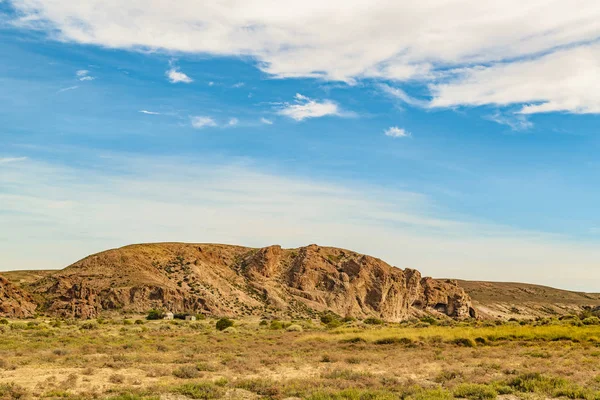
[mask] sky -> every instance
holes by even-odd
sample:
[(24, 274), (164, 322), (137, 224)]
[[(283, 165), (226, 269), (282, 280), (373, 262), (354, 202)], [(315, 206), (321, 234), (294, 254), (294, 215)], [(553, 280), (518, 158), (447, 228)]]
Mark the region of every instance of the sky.
[(151, 0), (0, 0), (0, 270), (62, 268), (89, 254), (133, 243), (169, 241), (229, 243), (256, 247), (277, 244), (292, 248), (313, 243), (346, 248), (373, 255), (401, 268), (417, 268), (426, 276), (537, 283), (575, 290), (600, 292), (600, 1), (508, 0), (368, 0), (323, 1), (221, 0), (212, 2)]

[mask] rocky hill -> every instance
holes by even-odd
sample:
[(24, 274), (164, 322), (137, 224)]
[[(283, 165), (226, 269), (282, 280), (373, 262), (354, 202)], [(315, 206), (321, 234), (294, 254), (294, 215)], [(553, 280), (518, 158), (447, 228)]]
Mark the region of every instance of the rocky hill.
[(13, 284), (3, 276), (0, 276), (0, 317), (9, 317), (24, 318), (33, 316), (37, 306), (31, 296), (27, 293)]
[(278, 246), (255, 249), (227, 245), (205, 244), (162, 243), (133, 245), (92, 255), (60, 271), (15, 275), (39, 302), (39, 311), (54, 315), (78, 318), (92, 318), (104, 311), (145, 312), (153, 307), (178, 312), (190, 312), (230, 316), (315, 317), (319, 312), (330, 311), (342, 316), (364, 317), (373, 316), (392, 321), (397, 321), (429, 313), (462, 319), (477, 316), (469, 297), (455, 281), (423, 278), (417, 270), (395, 268), (376, 258), (341, 249), (312, 245), (296, 249), (283, 249)]
[(513, 318), (520, 319), (526, 319), (540, 317), (557, 316), (582, 312), (583, 309), (600, 307), (600, 294), (577, 292), (557, 289), (545, 286), (522, 283), (497, 282), (467, 281), (460, 280), (456, 281), (470, 296), (480, 316), (484, 318), (507, 319)]

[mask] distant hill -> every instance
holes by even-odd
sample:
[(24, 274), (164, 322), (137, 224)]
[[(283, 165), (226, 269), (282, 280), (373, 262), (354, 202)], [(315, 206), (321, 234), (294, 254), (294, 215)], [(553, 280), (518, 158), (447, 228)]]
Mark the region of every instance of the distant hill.
[(376, 258), (341, 249), (314, 245), (293, 249), (285, 249), (275, 246), (258, 249), (230, 245), (208, 244), (159, 243), (134, 245), (98, 253), (85, 258), (60, 271), (48, 271), (10, 272), (5, 274), (22, 288), (28, 290), (38, 303), (38, 312), (67, 317), (92, 318), (104, 311), (145, 312), (153, 307), (178, 312), (191, 312), (215, 315), (307, 318), (323, 312), (332, 312), (341, 316), (376, 317), (392, 321), (397, 321), (430, 313), (458, 318), (467, 318), (476, 314), (468, 296), (455, 282), (422, 277), (417, 270), (395, 268)]
[(72, 318), (93, 318), (104, 312), (144, 313), (153, 308), (172, 311), (236, 317), (251, 316), (277, 318), (310, 318), (325, 312), (332, 312), (341, 316), (376, 317), (391, 321), (398, 321), (428, 315), (461, 319), (472, 317), (510, 319), (524, 319), (580, 312), (585, 307), (600, 306), (600, 294), (579, 293), (530, 284), (486, 282), (423, 278), (417, 270), (395, 268), (377, 258), (338, 248), (311, 245), (295, 249), (283, 249), (279, 246), (256, 248), (216, 244), (157, 243), (132, 245), (91, 255), (61, 270), (3, 272), (0, 281), (0, 316), (28, 317), (36, 313)]
[(469, 295), (478, 311), (482, 317), (499, 318), (515, 318), (520, 319), (569, 314), (582, 311), (582, 307), (593, 307), (600, 306), (600, 293), (587, 293), (562, 290), (539, 285), (520, 283), (474, 281), (457, 280), (458, 285), (462, 287)]

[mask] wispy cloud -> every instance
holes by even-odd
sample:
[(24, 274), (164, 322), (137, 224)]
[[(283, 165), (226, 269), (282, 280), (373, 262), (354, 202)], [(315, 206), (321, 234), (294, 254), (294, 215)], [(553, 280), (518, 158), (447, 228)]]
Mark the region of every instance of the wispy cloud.
[(317, 101), (310, 98), (299, 93), (296, 93), (294, 103), (285, 103), (278, 112), (278, 114), (291, 118), (297, 121), (302, 121), (306, 119), (323, 117), (328, 116), (343, 116), (344, 114), (336, 103), (330, 100)]
[(0, 157), (0, 164), (6, 164), (10, 163), (19, 162), (27, 160), (27, 157)]
[(173, 67), (168, 70), (167, 69), (166, 75), (170, 83), (190, 83), (194, 80), (184, 73), (180, 71), (178, 67)]
[[(103, 167), (99, 167), (97, 158), (89, 157), (94, 168), (79, 167), (31, 161), (23, 164), (8, 163), (0, 176), (0, 204), (3, 232), (11, 232), (0, 240), (0, 265), (12, 268), (61, 268), (88, 254), (129, 243), (165, 241), (216, 242), (263, 246), (275, 243), (288, 247), (319, 243), (347, 248), (377, 256), (399, 267), (418, 267), (424, 274), (476, 279), (530, 281), (573, 288), (585, 286), (589, 291), (600, 286), (600, 272), (597, 267), (600, 254), (598, 243), (575, 243), (564, 237), (445, 216), (441, 217), (438, 205), (425, 195), (355, 182), (344, 183), (282, 175), (251, 163), (235, 161), (226, 164), (205, 158), (205, 164), (188, 158), (136, 157), (114, 154)], [(86, 220), (86, 229), (81, 229), (81, 220)], [(583, 285), (580, 276), (587, 276)]]
[(509, 126), (513, 131), (519, 131), (528, 129), (533, 127), (533, 123), (527, 119), (527, 115), (512, 113), (503, 113), (499, 112), (486, 116), (485, 118), (496, 123)]
[(144, 114), (151, 115), (161, 115), (161, 113), (152, 111), (144, 110), (140, 110), (139, 112)]
[(232, 88), (240, 88), (245, 86), (245, 83), (243, 82), (239, 82), (237, 83), (232, 85)]
[(384, 129), (384, 134), (389, 137), (398, 138), (402, 138), (411, 137), (412, 135), (404, 129), (396, 126), (392, 126), (394, 127), (390, 127), (385, 130)]
[(227, 126), (232, 127), (238, 125), (239, 121), (237, 118), (233, 117), (232, 118), (231, 117), (227, 123)]
[(64, 88), (58, 90), (57, 93), (65, 92), (67, 91), (74, 90), (80, 87), (76, 85), (77, 86), (73, 86)]
[(428, 106), (428, 102), (424, 100), (418, 99), (410, 96), (403, 90), (399, 88), (391, 86), (387, 84), (380, 84), (379, 87), (384, 93), (396, 99), (397, 99), (406, 104), (417, 107), (424, 108)]
[(218, 125), (217, 124), (213, 118), (206, 116), (192, 116), (191, 119), (191, 124), (193, 128), (200, 129), (210, 127), (215, 127)]
[(260, 120), (260, 121), (262, 124), (271, 125), (273, 124), (273, 121), (264, 117), (263, 116)]
[(76, 72), (76, 76), (79, 81), (91, 81), (95, 79), (95, 77), (91, 76), (89, 70), (79, 70), (77, 71)]

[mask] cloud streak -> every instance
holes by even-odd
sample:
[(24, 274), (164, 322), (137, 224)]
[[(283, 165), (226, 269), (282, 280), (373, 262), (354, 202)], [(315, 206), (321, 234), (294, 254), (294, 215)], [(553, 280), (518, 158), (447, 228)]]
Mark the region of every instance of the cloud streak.
[(7, 189), (0, 192), (0, 268), (61, 268), (90, 253), (130, 243), (165, 241), (217, 242), (263, 246), (276, 243), (289, 247), (317, 243), (348, 248), (374, 255), (401, 267), (415, 267), (430, 275), (461, 278), (530, 281), (571, 288), (592, 289), (600, 285), (600, 272), (597, 268), (600, 250), (596, 243), (572, 243), (566, 237), (438, 216), (436, 204), (426, 196), (417, 193), (397, 191), (355, 182), (340, 183), (279, 175), (245, 162), (226, 163), (205, 159), (206, 163), (179, 158), (175, 159), (162, 157), (142, 158), (129, 155), (112, 155), (109, 164), (98, 167), (98, 159), (93, 159), (93, 168), (68, 166), (30, 160), (20, 163), (5, 163), (0, 178), (0, 186)]
[(291, 118), (297, 121), (302, 121), (306, 119), (323, 117), (328, 116), (342, 116), (344, 115), (337, 104), (330, 100), (317, 101), (309, 98), (301, 94), (296, 93), (294, 103), (285, 103), (278, 112), (278, 114)]

